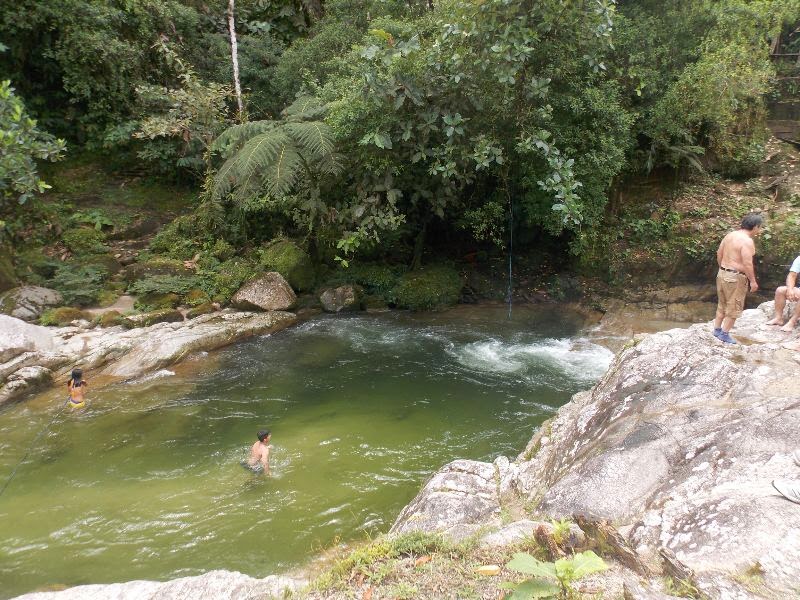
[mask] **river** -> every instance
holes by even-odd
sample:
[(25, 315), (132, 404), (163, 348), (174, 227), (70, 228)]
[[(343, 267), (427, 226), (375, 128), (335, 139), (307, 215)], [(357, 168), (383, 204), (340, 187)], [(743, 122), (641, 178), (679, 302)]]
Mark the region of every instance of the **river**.
[[(520, 307), (507, 319), (505, 308), (465, 307), (443, 313), (416, 315), (402, 312), (346, 317), (320, 317), (274, 335), (255, 338), (136, 381), (91, 389), (87, 407), (79, 412), (59, 412), (65, 397), (64, 389), (50, 391), (0, 412), (0, 484), (5, 481), (38, 433), (57, 417), (35, 446), (0, 499), (0, 598), (40, 589), (138, 579), (163, 580), (222, 568), (259, 577), (304, 565), (316, 553), (339, 542), (363, 539), (387, 530), (402, 507), (413, 498), (429, 475), (454, 458), (491, 460), (502, 454), (513, 457), (523, 449), (537, 427), (574, 393), (589, 387), (603, 374), (614, 355), (585, 337), (582, 318), (557, 307)], [(252, 475), (239, 465), (262, 427), (273, 430), (273, 478)]]

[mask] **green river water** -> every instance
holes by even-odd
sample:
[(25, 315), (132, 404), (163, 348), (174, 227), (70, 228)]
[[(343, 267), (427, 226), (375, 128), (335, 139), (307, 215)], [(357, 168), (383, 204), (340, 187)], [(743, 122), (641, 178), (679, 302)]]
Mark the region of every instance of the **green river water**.
[[(556, 309), (518, 308), (507, 321), (505, 308), (467, 308), (421, 316), (398, 312), (350, 317), (321, 317), (273, 335), (258, 337), (133, 382), (92, 389), (84, 411), (60, 414), (50, 430), (42, 436), (0, 500), (0, 598), (48, 587), (145, 579), (164, 580), (222, 568), (261, 577), (304, 565), (318, 551), (341, 541), (359, 540), (388, 530), (399, 511), (414, 497), (428, 476), (454, 458), (492, 460), (499, 455), (517, 456), (538, 426), (575, 392), (590, 387), (606, 370), (613, 354), (583, 337), (580, 318)], [(8, 477), (30, 443), (63, 404), (64, 392), (53, 390), (0, 412), (0, 485)], [(257, 477), (239, 466), (260, 427), (273, 429), (273, 478)]]

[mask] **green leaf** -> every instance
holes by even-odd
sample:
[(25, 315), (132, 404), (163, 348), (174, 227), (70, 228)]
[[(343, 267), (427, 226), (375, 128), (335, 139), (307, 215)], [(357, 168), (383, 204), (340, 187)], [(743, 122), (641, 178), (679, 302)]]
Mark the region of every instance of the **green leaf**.
[[(598, 556), (594, 552), (589, 550), (575, 555), (570, 561), (572, 563), (574, 579), (579, 579), (593, 573), (600, 572), (607, 569), (608, 565)], [(558, 568), (558, 561), (555, 566)]]
[(556, 571), (554, 563), (546, 563), (538, 560), (529, 554), (525, 553), (515, 553), (512, 560), (505, 567), (522, 573), (539, 577), (543, 577), (556, 578)]
[(557, 597), (560, 591), (560, 587), (556, 584), (540, 580), (528, 580), (519, 584), (514, 590), (508, 600), (523, 600), (545, 598), (552, 598)]

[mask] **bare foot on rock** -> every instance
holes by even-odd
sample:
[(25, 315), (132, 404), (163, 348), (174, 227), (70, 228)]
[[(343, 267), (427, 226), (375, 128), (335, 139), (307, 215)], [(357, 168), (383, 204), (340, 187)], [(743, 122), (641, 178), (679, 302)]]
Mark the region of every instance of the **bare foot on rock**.
[(791, 320), (790, 321), (786, 323), (782, 328), (781, 326), (781, 331), (789, 333), (793, 331), (795, 324), (796, 323)]
[(780, 326), (784, 325), (784, 321), (780, 318), (776, 317), (767, 322), (766, 325), (773, 326)]

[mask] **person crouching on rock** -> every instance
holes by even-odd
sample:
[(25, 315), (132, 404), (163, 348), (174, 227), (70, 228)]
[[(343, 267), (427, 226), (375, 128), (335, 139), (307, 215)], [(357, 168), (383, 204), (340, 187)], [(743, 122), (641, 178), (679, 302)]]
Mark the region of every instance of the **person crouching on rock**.
[(753, 292), (758, 290), (753, 264), (753, 257), (755, 253), (754, 238), (760, 235), (763, 219), (759, 214), (749, 214), (743, 218), (739, 230), (728, 233), (723, 239), (717, 251), (717, 258), (719, 269), (716, 279), (718, 298), (718, 304), (715, 318), (713, 335), (724, 343), (737, 344), (736, 340), (729, 334), (736, 320), (742, 313), (748, 289)]
[(269, 443), (271, 438), (271, 434), (269, 430), (262, 430), (257, 432), (258, 441), (253, 444), (249, 458), (246, 464), (247, 467), (255, 472), (261, 473), (262, 472), (270, 477), (270, 470), (269, 463), (270, 451), (272, 447)]
[[(782, 326), (781, 330), (785, 332), (791, 332), (800, 317), (800, 290), (797, 286), (798, 273), (800, 273), (800, 255), (794, 259), (786, 278), (786, 285), (778, 287), (775, 292), (774, 307), (775, 311), (773, 319), (767, 322), (767, 325)], [(788, 321), (784, 324), (783, 313), (787, 300), (796, 303), (791, 316)]]
[(69, 397), (68, 402), (71, 408), (75, 409), (85, 407), (85, 391), (88, 384), (85, 380), (82, 379), (83, 373), (82, 369), (77, 368), (72, 370), (71, 377), (67, 384), (69, 392)]

